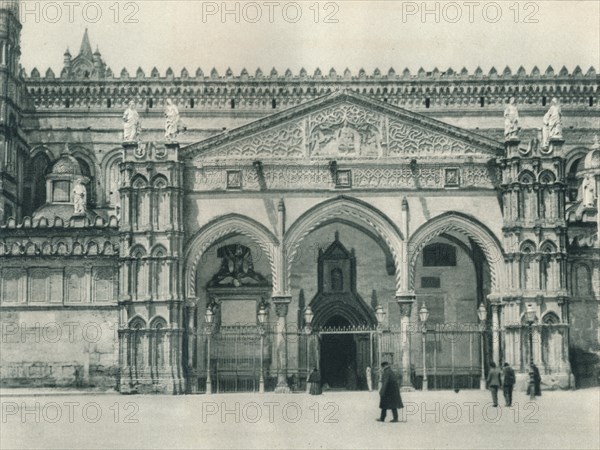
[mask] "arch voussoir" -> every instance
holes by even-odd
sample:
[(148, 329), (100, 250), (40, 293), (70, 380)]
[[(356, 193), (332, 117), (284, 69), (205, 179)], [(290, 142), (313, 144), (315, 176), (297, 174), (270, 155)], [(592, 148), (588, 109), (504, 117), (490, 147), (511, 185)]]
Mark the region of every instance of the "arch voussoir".
[(482, 224), (475, 219), (466, 215), (454, 212), (449, 212), (434, 218), (422, 225), (409, 239), (408, 257), (409, 269), (409, 288), (414, 291), (416, 265), (418, 256), (426, 245), (433, 239), (447, 232), (457, 232), (472, 239), (481, 249), (489, 266), (491, 283), (493, 293), (502, 292), (506, 286), (504, 254), (500, 243), (493, 234)]
[(268, 258), (274, 285), (276, 284), (277, 271), (275, 267), (275, 248), (279, 247), (279, 242), (275, 235), (262, 225), (250, 218), (235, 214), (220, 217), (209, 223), (200, 229), (189, 242), (185, 255), (185, 293), (187, 298), (192, 298), (196, 296), (196, 275), (201, 258), (215, 242), (233, 235), (243, 235), (248, 237), (258, 244), (260, 248)]

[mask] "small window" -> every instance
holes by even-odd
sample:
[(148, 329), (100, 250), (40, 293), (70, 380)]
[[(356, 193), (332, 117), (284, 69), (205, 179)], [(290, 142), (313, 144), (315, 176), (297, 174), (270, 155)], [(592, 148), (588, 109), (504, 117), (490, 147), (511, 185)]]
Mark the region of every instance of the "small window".
[(58, 180), (53, 182), (53, 197), (52, 195), (53, 202), (69, 202), (70, 198), (70, 181), (62, 181)]
[(440, 244), (432, 244), (425, 247), (423, 251), (423, 267), (447, 267), (456, 266), (456, 249), (451, 245), (439, 243)]
[(272, 109), (276, 109), (277, 107), (277, 101), (274, 97), (274, 99), (272, 99)]
[(439, 289), (441, 285), (439, 277), (422, 277), (421, 280), (421, 288), (426, 288)]
[(337, 170), (336, 175), (336, 188), (350, 188), (352, 185), (352, 181), (351, 170), (344, 169), (346, 170)]
[(230, 189), (241, 189), (242, 185), (241, 171), (237, 170), (231, 170), (227, 171), (227, 188)]
[(595, 97), (591, 96), (589, 98), (589, 106), (592, 107), (593, 107), (594, 103), (594, 98)]
[(430, 98), (426, 98), (425, 101), (425, 107), (428, 108), (430, 107)]
[(546, 106), (546, 96), (543, 96), (542, 99), (542, 106)]
[(106, 104), (107, 108), (111, 108), (112, 104), (111, 99), (107, 99), (107, 100)]
[(148, 102), (148, 106), (149, 108), (153, 108), (153, 99), (149, 99)]
[(445, 186), (448, 187), (458, 187), (460, 183), (460, 176), (459, 169), (457, 168), (446, 168), (445, 171)]
[(343, 274), (341, 269), (337, 268), (336, 268), (331, 271), (331, 290), (335, 292), (338, 292), (343, 291)]
[(484, 107), (485, 105), (485, 99), (484, 97), (480, 97), (480, 107)]
[(190, 99), (190, 103), (188, 104), (190, 104), (190, 108), (194, 108), (194, 99), (192, 99), (194, 98)]
[(231, 99), (230, 101), (231, 109), (235, 109), (236, 105), (235, 99)]

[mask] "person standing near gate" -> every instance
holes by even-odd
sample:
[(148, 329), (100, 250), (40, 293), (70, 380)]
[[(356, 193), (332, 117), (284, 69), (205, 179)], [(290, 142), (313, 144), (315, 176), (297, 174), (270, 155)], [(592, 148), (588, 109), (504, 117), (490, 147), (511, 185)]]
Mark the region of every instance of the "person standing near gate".
[(317, 368), (315, 367), (310, 375), (308, 379), (309, 387), (310, 385), (309, 392), (312, 395), (319, 395), (322, 393), (321, 384), (321, 377), (319, 372)]
[(368, 390), (370, 392), (372, 392), (372, 377), (371, 368), (372, 367), (368, 366), (366, 368), (366, 378)]
[(502, 385), (501, 380), (501, 375), (500, 371), (496, 366), (495, 362), (490, 362), (490, 368), (487, 379), (488, 387), (492, 394), (493, 406), (496, 407), (498, 406), (498, 388)]
[(387, 410), (391, 409), (393, 417), (392, 422), (398, 422), (398, 408), (404, 408), (400, 394), (399, 386), (396, 375), (387, 362), (382, 362), (381, 367), (383, 372), (382, 377), (382, 385), (379, 393), (380, 395), (380, 402), (379, 406), (381, 410), (381, 417), (375, 420), (383, 423), (385, 420)]
[(512, 406), (512, 398), (513, 388), (516, 380), (514, 371), (507, 361), (506, 363), (505, 361), (502, 373), (503, 377), (503, 382), (502, 387), (503, 385), (503, 391), (506, 404), (507, 408), (508, 407)]

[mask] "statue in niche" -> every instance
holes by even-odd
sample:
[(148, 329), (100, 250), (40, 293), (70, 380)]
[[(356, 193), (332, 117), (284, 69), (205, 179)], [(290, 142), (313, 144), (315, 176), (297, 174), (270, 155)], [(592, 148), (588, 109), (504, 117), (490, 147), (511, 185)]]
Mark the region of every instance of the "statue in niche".
[(124, 113), (123, 118), (124, 125), (123, 138), (123, 142), (134, 142), (139, 141), (141, 127), (139, 115), (135, 107), (135, 102), (130, 101), (127, 108)]
[(552, 98), (551, 105), (548, 111), (543, 118), (542, 139), (543, 147), (547, 148), (551, 139), (562, 139), (562, 117), (561, 108), (557, 98)]
[(588, 175), (585, 178), (582, 185), (583, 203), (583, 208), (594, 208), (595, 206), (596, 195), (595, 188), (595, 181), (593, 177)]
[(208, 285), (210, 287), (226, 287), (231, 286), (235, 287), (246, 286), (268, 286), (267, 280), (260, 274), (254, 270), (253, 261), (251, 251), (248, 247), (240, 244), (232, 244), (218, 248), (217, 255), (221, 260), (221, 266), (218, 272), (213, 276)]
[(518, 139), (518, 134), (520, 129), (519, 124), (519, 115), (517, 107), (515, 98), (511, 97), (504, 111), (505, 124), (504, 125), (504, 132), (505, 140), (514, 140)]
[(85, 187), (81, 178), (77, 178), (74, 186), (73, 193), (74, 215), (81, 215), (85, 214), (86, 205), (87, 201), (87, 192)]
[(181, 121), (179, 111), (176, 105), (172, 101), (171, 99), (167, 99), (164, 114), (166, 119), (165, 124), (165, 138), (169, 141), (174, 141), (181, 130), (185, 130), (185, 127), (181, 126)]

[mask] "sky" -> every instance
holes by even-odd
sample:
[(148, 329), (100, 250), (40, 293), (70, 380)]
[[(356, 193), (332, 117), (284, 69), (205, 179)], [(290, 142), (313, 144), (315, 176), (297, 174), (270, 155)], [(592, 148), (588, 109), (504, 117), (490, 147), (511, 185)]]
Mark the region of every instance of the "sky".
[(141, 66), (148, 76), (155, 65), (162, 74), (171, 66), (177, 75), (184, 66), (191, 74), (200, 66), (207, 75), (214, 66), (222, 75), (229, 66), (237, 74), (245, 67), (252, 75), (258, 66), (267, 74), (273, 66), (282, 74), (288, 67), (296, 74), (303, 66), (310, 74), (318, 67), (326, 74), (332, 66), (340, 75), (347, 66), (355, 74), (361, 67), (370, 72), (377, 67), (386, 72), (391, 66), (399, 73), (407, 66), (414, 74), (421, 66), (426, 70), (464, 67), (473, 72), (480, 65), (486, 74), (493, 65), (500, 72), (508, 65), (515, 72), (521, 64), (529, 71), (535, 64), (543, 71), (551, 64), (557, 73), (564, 64), (571, 72), (578, 64), (585, 73), (591, 65), (600, 70), (600, 1), (445, 1), (424, 3), (419, 1), (258, 1), (254, 2), (172, 1), (61, 0), (45, 1), (21, 0), (22, 42), (21, 62), (28, 72), (36, 66), (42, 73), (49, 67), (59, 74), (67, 46), (74, 56), (78, 53), (83, 33), (87, 27), (93, 48), (98, 47), (105, 61), (117, 75), (125, 66), (132, 75)]

